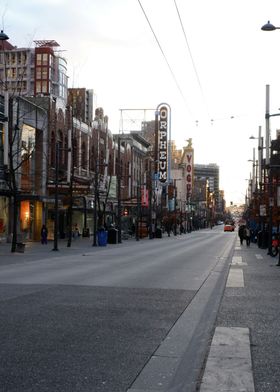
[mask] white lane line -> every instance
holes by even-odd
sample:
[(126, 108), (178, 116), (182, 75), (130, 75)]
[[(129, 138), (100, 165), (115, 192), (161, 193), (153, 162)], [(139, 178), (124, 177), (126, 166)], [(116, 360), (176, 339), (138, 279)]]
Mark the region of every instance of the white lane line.
[(231, 265), (245, 266), (248, 264), (245, 262), (243, 262), (242, 256), (233, 256), (232, 259)]
[(250, 348), (249, 329), (247, 328), (233, 327), (216, 327), (215, 333), (212, 342), (200, 390), (200, 392), (224, 392), (222, 391), (233, 392), (242, 391), (251, 392), (255, 391), (254, 386)]
[(255, 255), (257, 259), (262, 260), (263, 258), (264, 257), (260, 254), (257, 254)]
[(243, 270), (240, 268), (230, 268), (226, 286), (227, 287), (233, 288), (244, 287), (244, 279)]

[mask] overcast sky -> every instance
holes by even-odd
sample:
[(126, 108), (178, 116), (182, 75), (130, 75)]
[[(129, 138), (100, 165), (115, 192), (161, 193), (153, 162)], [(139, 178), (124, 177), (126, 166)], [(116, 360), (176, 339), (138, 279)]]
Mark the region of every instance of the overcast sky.
[[(135, 124), (133, 120), (143, 118), (145, 114), (147, 120), (154, 117), (154, 110), (132, 112), (119, 109), (155, 109), (162, 101), (170, 104), (172, 115), (172, 137), (181, 148), (187, 138), (193, 138), (194, 156), (195, 163), (217, 163), (220, 167), (220, 188), (225, 190), (227, 204), (244, 202), (247, 184), (252, 164), (248, 160), (253, 158), (253, 147), (257, 147), (257, 142), (248, 139), (252, 135), (257, 136), (259, 125), (265, 133), (265, 85), (269, 83), (271, 92), (271, 113), (277, 113), (280, 103), (280, 31), (262, 32), (260, 27), (269, 20), (280, 27), (280, 4), (278, 0), (172, 0), (51, 0), (0, 0), (2, 27), (9, 36), (11, 43), (20, 47), (30, 47), (35, 39), (54, 39), (60, 44), (61, 54), (68, 60), (69, 87), (84, 87), (93, 89), (97, 97), (97, 105), (102, 106), (109, 117), (109, 127), (113, 133), (119, 132), (121, 113), (124, 120), (124, 127)], [(276, 129), (280, 127), (280, 121), (278, 116), (271, 121), (271, 132), (274, 139)]]

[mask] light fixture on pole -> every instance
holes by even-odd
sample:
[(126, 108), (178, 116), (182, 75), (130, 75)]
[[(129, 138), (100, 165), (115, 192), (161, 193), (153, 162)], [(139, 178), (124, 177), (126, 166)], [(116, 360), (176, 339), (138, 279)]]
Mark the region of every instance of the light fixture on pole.
[(5, 41), (9, 39), (8, 35), (3, 32), (3, 30), (1, 30), (0, 35), (0, 41)]
[(59, 155), (59, 144), (60, 143), (56, 142), (55, 147), (55, 205), (54, 234), (54, 246), (52, 250), (54, 251), (58, 251), (58, 220), (59, 218), (58, 213), (59, 215), (58, 206), (58, 175)]
[(270, 23), (270, 22), (269, 20), (266, 24), (261, 27), (261, 30), (266, 31), (273, 31), (277, 29), (280, 29), (280, 27), (277, 27)]

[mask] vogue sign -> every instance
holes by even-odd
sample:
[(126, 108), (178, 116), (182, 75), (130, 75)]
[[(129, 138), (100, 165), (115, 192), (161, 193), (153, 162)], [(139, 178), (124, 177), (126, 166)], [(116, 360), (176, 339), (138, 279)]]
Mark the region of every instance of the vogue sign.
[(167, 182), (167, 144), (168, 122), (168, 110), (166, 106), (162, 106), (159, 111), (159, 181), (163, 183)]
[(186, 179), (186, 183), (187, 199), (191, 198), (192, 190), (193, 165), (193, 156), (191, 152), (189, 152), (186, 154), (187, 162), (186, 168), (187, 174)]

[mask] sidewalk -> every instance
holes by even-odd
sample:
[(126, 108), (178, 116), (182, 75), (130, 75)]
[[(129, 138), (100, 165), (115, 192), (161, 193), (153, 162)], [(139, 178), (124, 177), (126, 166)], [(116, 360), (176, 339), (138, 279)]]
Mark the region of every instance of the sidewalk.
[[(25, 245), (24, 253), (17, 252), (11, 253), (11, 243), (0, 242), (0, 265), (15, 263), (19, 262), (20, 260), (25, 261), (30, 261), (40, 259), (45, 259), (64, 256), (68, 254), (80, 254), (101, 251), (109, 247), (122, 247), (127, 246), (136, 241), (136, 237), (130, 237), (126, 239), (122, 239), (122, 243), (112, 244), (107, 243), (107, 246), (99, 246), (97, 240), (97, 246), (93, 246), (93, 237), (91, 236), (90, 238), (81, 236), (72, 240), (71, 247), (67, 247), (67, 239), (58, 239), (58, 251), (53, 251), (54, 244), (53, 241), (48, 241), (47, 245), (42, 245), (40, 241), (24, 241)], [(149, 241), (148, 237), (140, 238), (139, 242), (145, 241)], [(161, 240), (161, 239), (154, 238), (152, 241)], [(162, 236), (167, 238), (167, 232)]]
[(218, 314), (215, 331), (207, 361), (200, 392), (234, 391), (259, 392), (280, 392), (280, 305), (280, 267), (276, 266), (278, 262), (278, 256), (274, 258), (267, 255), (267, 249), (259, 249), (256, 244), (251, 244), (249, 248), (244, 243), (241, 247), (238, 240), (236, 244), (227, 283), (222, 302)]

